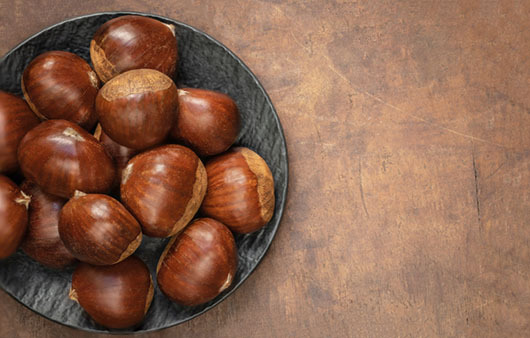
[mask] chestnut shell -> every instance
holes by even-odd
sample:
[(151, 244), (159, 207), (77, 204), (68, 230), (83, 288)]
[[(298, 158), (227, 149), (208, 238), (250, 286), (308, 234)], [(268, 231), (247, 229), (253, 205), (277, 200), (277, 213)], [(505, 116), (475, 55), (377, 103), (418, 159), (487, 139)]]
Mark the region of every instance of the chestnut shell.
[(192, 306), (204, 303), (214, 298), (232, 284), (237, 268), (237, 249), (233, 235), (227, 227), (218, 221), (208, 218), (202, 218), (194, 221), (181, 233), (170, 241), (160, 258), (157, 268), (157, 280), (161, 291), (173, 301), (183, 305)]
[(162, 73), (151, 69), (140, 69), (128, 71), (117, 76), (105, 84), (99, 92), (96, 101), (96, 108), (100, 124), (104, 132), (113, 140), (119, 144), (129, 148), (141, 150), (154, 146), (163, 142), (169, 133), (177, 113), (178, 105), (178, 95), (176, 86), (171, 79)]
[(22, 250), (29, 256), (38, 262), (48, 267), (56, 269), (61, 269), (73, 264), (76, 260), (74, 256), (66, 249), (60, 237), (58, 228), (60, 211), (68, 200), (45, 193), (35, 184), (27, 180), (22, 183), (21, 189), (28, 195), (32, 197), (29, 206), (29, 220), (27, 232), (21, 246)]
[(40, 120), (37, 117), (31, 110), (24, 100), (12, 94), (0, 90), (0, 173), (4, 173), (9, 174), (15, 172), (18, 168), (17, 151), (19, 143), (27, 132), (39, 124)]
[(257, 230), (269, 222), (273, 215), (275, 201), (273, 176), (267, 164), (260, 156), (250, 149), (242, 147), (235, 147), (228, 152), (211, 159), (205, 166), (208, 179), (208, 188), (201, 209), (202, 213), (223, 223), (236, 233), (249, 233)]
[(18, 150), (18, 158), (21, 169), (26, 178), (36, 183), (46, 192), (60, 197), (69, 198), (78, 190), (88, 193), (97, 192), (109, 192), (115, 177), (115, 170), (113, 162), (101, 144), (90, 134), (76, 124), (65, 120), (48, 120), (39, 125), (26, 134), (20, 143)]
[(43, 119), (65, 119), (80, 125), (87, 130), (93, 129), (97, 120), (95, 109), (95, 101), (99, 86), (99, 81), (96, 74), (85, 60), (75, 54), (64, 51), (48, 51), (34, 58), (24, 70), (21, 80), (21, 86), (26, 100), (33, 111)]
[(121, 184), (121, 200), (140, 222), (144, 233), (149, 236), (156, 237), (168, 237), (175, 234), (187, 225), (199, 208), (206, 191), (206, 174), (203, 164), (194, 152), (184, 146), (176, 145), (166, 145), (142, 153), (134, 157), (129, 162), (123, 173)]
[(26, 195), (15, 183), (5, 176), (0, 175), (0, 259), (6, 258), (15, 252), (21, 243), (27, 227), (28, 219), (28, 205), (30, 201), (30, 197)]
[(187, 145), (200, 156), (212, 156), (226, 151), (237, 139), (241, 124), (239, 112), (236, 104), (232, 98), (225, 94), (210, 90), (190, 88), (183, 88), (178, 90), (179, 98), (179, 104), (178, 113), (175, 124), (171, 131), (171, 136), (177, 140)]
[(109, 265), (118, 263), (133, 254), (140, 244), (142, 239), (142, 232), (139, 224), (133, 216), (127, 211), (123, 205), (110, 196), (99, 194), (85, 194), (77, 192), (75, 196), (68, 201), (60, 212), (59, 229), (60, 236), (68, 250), (79, 260), (95, 265)]
[(151, 18), (140, 16), (128, 15), (109, 20), (100, 27), (94, 36), (90, 44), (90, 54), (94, 68), (102, 81), (106, 82), (117, 75), (128, 70), (146, 68), (155, 69), (171, 77), (175, 74), (178, 58), (177, 42), (175, 36), (174, 27)]
[(73, 300), (77, 301), (90, 316), (98, 323), (108, 328), (119, 329), (131, 327), (141, 323), (151, 304), (154, 293), (153, 282), (149, 271), (144, 262), (134, 255), (119, 263), (111, 266), (93, 266), (86, 263), (80, 263), (74, 272), (72, 278), (72, 286), (68, 296)]

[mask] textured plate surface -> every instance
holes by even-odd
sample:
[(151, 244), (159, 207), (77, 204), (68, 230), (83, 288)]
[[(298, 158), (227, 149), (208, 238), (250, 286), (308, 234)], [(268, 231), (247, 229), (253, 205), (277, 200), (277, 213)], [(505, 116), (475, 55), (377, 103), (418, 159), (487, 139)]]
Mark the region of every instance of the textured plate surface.
[[(185, 307), (172, 303), (156, 288), (153, 303), (143, 323), (133, 330), (111, 331), (115, 333), (144, 332), (166, 328), (186, 321), (208, 310), (224, 299), (244, 281), (260, 262), (274, 237), (280, 221), (285, 203), (288, 177), (287, 151), (282, 128), (276, 113), (266, 93), (254, 75), (236, 56), (220, 43), (207, 35), (189, 26), (173, 20), (152, 15), (145, 15), (175, 25), (179, 48), (179, 70), (176, 80), (177, 85), (217, 90), (226, 93), (235, 99), (241, 112), (243, 125), (237, 144), (251, 148), (261, 155), (271, 168), (275, 181), (276, 204), (274, 217), (264, 228), (252, 234), (235, 236), (239, 252), (239, 266), (233, 285), (211, 302), (195, 307)], [(108, 330), (94, 323), (78, 304), (68, 298), (72, 269), (65, 271), (54, 271), (39, 265), (19, 250), (16, 254), (0, 262), (0, 287), (24, 305), (47, 318), (65, 325), (89, 331), (108, 332)], [(25, 41), (7, 54), (0, 62), (0, 89), (21, 95), (20, 77), (25, 66), (37, 55), (50, 50), (66, 50), (77, 54), (90, 62), (89, 45), (91, 38), (101, 24), (112, 18), (126, 14), (140, 14), (120, 12), (96, 14), (72, 19), (46, 29)], [(136, 254), (148, 264), (154, 279), (157, 260), (168, 240), (144, 237), (144, 241)]]

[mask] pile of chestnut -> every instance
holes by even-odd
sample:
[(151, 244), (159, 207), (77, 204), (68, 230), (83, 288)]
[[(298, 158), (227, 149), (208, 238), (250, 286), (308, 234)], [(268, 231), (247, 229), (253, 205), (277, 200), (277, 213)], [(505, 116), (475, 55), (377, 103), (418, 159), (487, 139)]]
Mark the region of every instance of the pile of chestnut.
[(154, 292), (153, 279), (145, 263), (133, 254), (141, 243), (143, 235), (161, 238), (171, 238), (160, 258), (156, 269), (158, 287), (169, 299), (182, 305), (194, 306), (211, 300), (232, 284), (237, 268), (237, 249), (232, 232), (249, 233), (258, 230), (271, 220), (274, 210), (274, 184), (270, 169), (260, 156), (248, 148), (232, 146), (240, 132), (240, 115), (234, 100), (223, 93), (203, 89), (177, 88), (173, 80), (178, 63), (177, 42), (173, 26), (143, 16), (122, 16), (109, 21), (100, 27), (90, 43), (90, 56), (94, 69), (81, 57), (65, 51), (48, 51), (32, 60), (22, 74), (21, 85), (25, 100), (0, 90), (0, 247), (0, 259), (8, 257), (20, 247), (29, 257), (50, 268), (61, 269), (76, 264), (70, 294), (97, 323), (110, 328), (129, 328), (141, 323), (150, 306)]

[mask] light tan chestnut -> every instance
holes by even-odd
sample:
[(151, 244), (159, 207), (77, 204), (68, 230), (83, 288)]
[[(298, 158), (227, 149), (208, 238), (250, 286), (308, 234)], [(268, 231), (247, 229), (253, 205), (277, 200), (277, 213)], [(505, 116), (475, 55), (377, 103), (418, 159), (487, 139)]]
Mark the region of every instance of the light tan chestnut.
[(202, 163), (198, 157), (192, 150), (180, 145), (166, 145), (145, 152), (133, 157), (123, 171), (121, 186), (121, 200), (139, 221), (145, 234), (154, 237), (168, 237), (174, 235), (186, 226), (196, 213), (203, 199), (207, 186), (206, 172)]
[(273, 176), (267, 164), (260, 156), (250, 149), (242, 147), (237, 147), (210, 160), (206, 165), (208, 184), (207, 192), (201, 207), (202, 213), (223, 223), (233, 231), (240, 233), (249, 233), (259, 229), (269, 222), (273, 215), (275, 201)]
[(100, 194), (86, 194), (76, 191), (76, 195), (67, 202), (60, 212), (59, 229), (59, 234), (67, 249), (79, 260), (95, 265), (110, 265), (115, 264), (129, 257), (140, 245), (142, 238), (142, 234), (140, 226), (136, 220), (125, 208), (121, 203), (109, 196)]

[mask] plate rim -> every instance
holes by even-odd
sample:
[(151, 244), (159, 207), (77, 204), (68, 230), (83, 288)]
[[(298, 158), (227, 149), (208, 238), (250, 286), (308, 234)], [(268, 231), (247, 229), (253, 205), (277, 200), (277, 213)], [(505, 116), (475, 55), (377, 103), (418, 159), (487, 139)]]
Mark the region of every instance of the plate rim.
[(250, 270), (247, 276), (243, 278), (228, 291), (213, 303), (191, 316), (164, 327), (137, 331), (131, 330), (100, 330), (75, 326), (71, 324), (65, 323), (45, 315), (30, 307), (17, 298), (15, 295), (2, 287), (0, 289), (20, 304), (34, 313), (46, 319), (66, 327), (87, 332), (103, 334), (120, 335), (132, 335), (150, 333), (159, 331), (171, 328), (191, 320), (205, 313), (220, 304), (240, 287), (253, 273), (261, 263), (265, 257), (275, 237), (283, 217), (285, 208), (289, 181), (289, 159), (286, 139), (280, 119), (276, 110), (268, 94), (257, 77), (251, 70), (238, 56), (222, 43), (207, 33), (188, 24), (168, 17), (152, 13), (132, 11), (104, 11), (68, 18), (52, 25), (48, 26), (25, 39), (7, 52), (0, 60), (0, 64), (5, 62), (6, 59), (13, 53), (31, 40), (48, 31), (66, 23), (102, 15), (136, 15), (148, 17), (171, 22), (184, 27), (202, 35), (221, 48), (237, 61), (242, 68), (248, 73), (266, 99), (266, 103), (271, 107), (274, 119), (279, 129), (281, 142), (283, 146), (282, 149), (285, 153), (285, 161), (281, 162), (280, 167), (285, 171), (285, 183), (279, 192), (283, 202), (275, 212), (278, 216), (278, 221), (272, 232), (271, 240), (266, 244), (265, 249), (262, 254), (258, 257), (257, 262)]

